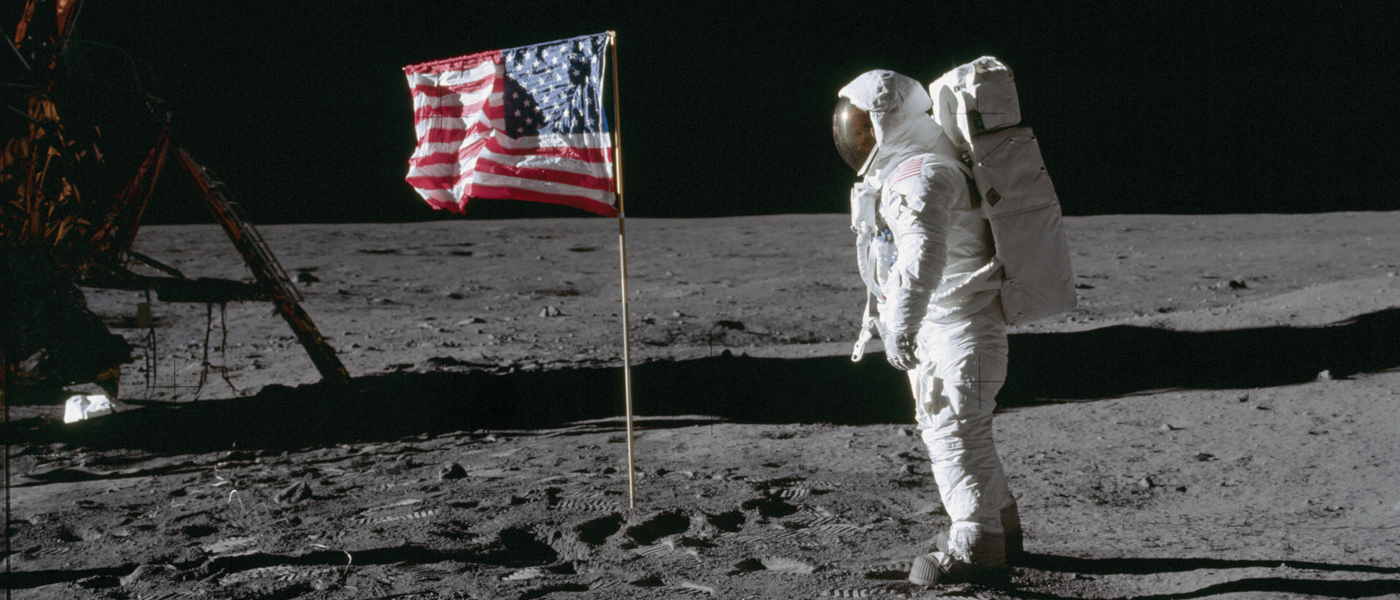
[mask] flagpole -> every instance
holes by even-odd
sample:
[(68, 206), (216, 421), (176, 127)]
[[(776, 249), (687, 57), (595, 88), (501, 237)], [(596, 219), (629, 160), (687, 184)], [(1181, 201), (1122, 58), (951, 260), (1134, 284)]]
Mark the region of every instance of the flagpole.
[(624, 385), (628, 486), (630, 508), (636, 508), (636, 496), (633, 421), (633, 403), (630, 352), (630, 332), (628, 302), (626, 241), (625, 230), (625, 207), (623, 199), (622, 158), (620, 139), (620, 123), (617, 48), (615, 31), (609, 30), (609, 42), (612, 56), (613, 102), (614, 122), (613, 126), (616, 178), (615, 176), (618, 211), (623, 337)]

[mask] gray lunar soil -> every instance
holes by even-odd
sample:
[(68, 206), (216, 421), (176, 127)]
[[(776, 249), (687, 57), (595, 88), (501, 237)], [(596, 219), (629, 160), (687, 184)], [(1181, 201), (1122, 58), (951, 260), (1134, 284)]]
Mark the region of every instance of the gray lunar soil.
[[(1025, 526), (1028, 557), (997, 584), (920, 587), (904, 581), (909, 564), (947, 523), (916, 431), (905, 378), (884, 363), (878, 345), (857, 365), (848, 360), (864, 300), (846, 215), (627, 221), (630, 356), (635, 412), (635, 508), (629, 501), (617, 223), (600, 219), (265, 226), (260, 230), (305, 297), (304, 306), (354, 378), (349, 388), (328, 387), (270, 304), (191, 305), (152, 301), (153, 329), (136, 323), (141, 293), (85, 289), (89, 306), (138, 350), (122, 379), (123, 412), (65, 426), (60, 405), (9, 406), (6, 586), (17, 598), (119, 600), (341, 598), (934, 598), (1400, 598), (1400, 212), (1310, 215), (1108, 216), (1066, 218), (1081, 304), (1074, 312), (1012, 329), (1009, 379), (999, 399), (996, 438)], [(135, 249), (195, 277), (250, 278), (217, 225), (143, 227)]]

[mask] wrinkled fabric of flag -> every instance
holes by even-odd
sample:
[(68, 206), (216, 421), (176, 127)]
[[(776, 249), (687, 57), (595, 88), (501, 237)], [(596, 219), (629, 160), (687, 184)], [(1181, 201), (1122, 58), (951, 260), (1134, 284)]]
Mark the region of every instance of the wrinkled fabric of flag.
[(617, 216), (612, 143), (602, 101), (602, 86), (608, 37), (607, 33), (481, 53), (404, 67), (412, 97), (418, 146), (410, 159), (407, 180), (432, 207), (461, 213), (470, 198), (510, 199), (567, 205), (607, 216)]

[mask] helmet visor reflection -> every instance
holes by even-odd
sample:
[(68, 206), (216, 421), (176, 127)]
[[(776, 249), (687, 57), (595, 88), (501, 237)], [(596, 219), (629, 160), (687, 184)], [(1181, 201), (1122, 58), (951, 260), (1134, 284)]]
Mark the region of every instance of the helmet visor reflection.
[(872, 122), (869, 113), (853, 105), (848, 98), (842, 97), (838, 102), (833, 114), (833, 134), (836, 147), (843, 160), (854, 170), (860, 171), (877, 145)]

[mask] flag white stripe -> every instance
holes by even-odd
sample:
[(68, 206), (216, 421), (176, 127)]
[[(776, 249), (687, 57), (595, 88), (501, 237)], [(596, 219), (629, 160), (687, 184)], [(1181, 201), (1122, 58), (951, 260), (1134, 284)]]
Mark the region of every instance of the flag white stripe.
[[(606, 149), (610, 147), (607, 137), (594, 134), (553, 135), (549, 138), (534, 138), (519, 140), (502, 135), (497, 137), (497, 141), (504, 147), (510, 149), (530, 149), (547, 147), (590, 148)], [(436, 153), (447, 152), (456, 152), (464, 145), (469, 145), (469, 142), (450, 142), (448, 143), (428, 143), (420, 146), (420, 151), (415, 153), (415, 156), (424, 156)], [(486, 134), (493, 133), (487, 130)], [(540, 143), (542, 141), (550, 143)]]
[[(557, 157), (543, 156), (524, 156), (502, 155), (483, 150), (477, 157), (493, 161), (509, 167), (524, 168), (538, 168), (604, 178), (611, 177), (606, 163), (593, 163)], [(447, 177), (465, 171), (460, 163), (442, 163), (411, 167), (409, 177)]]

